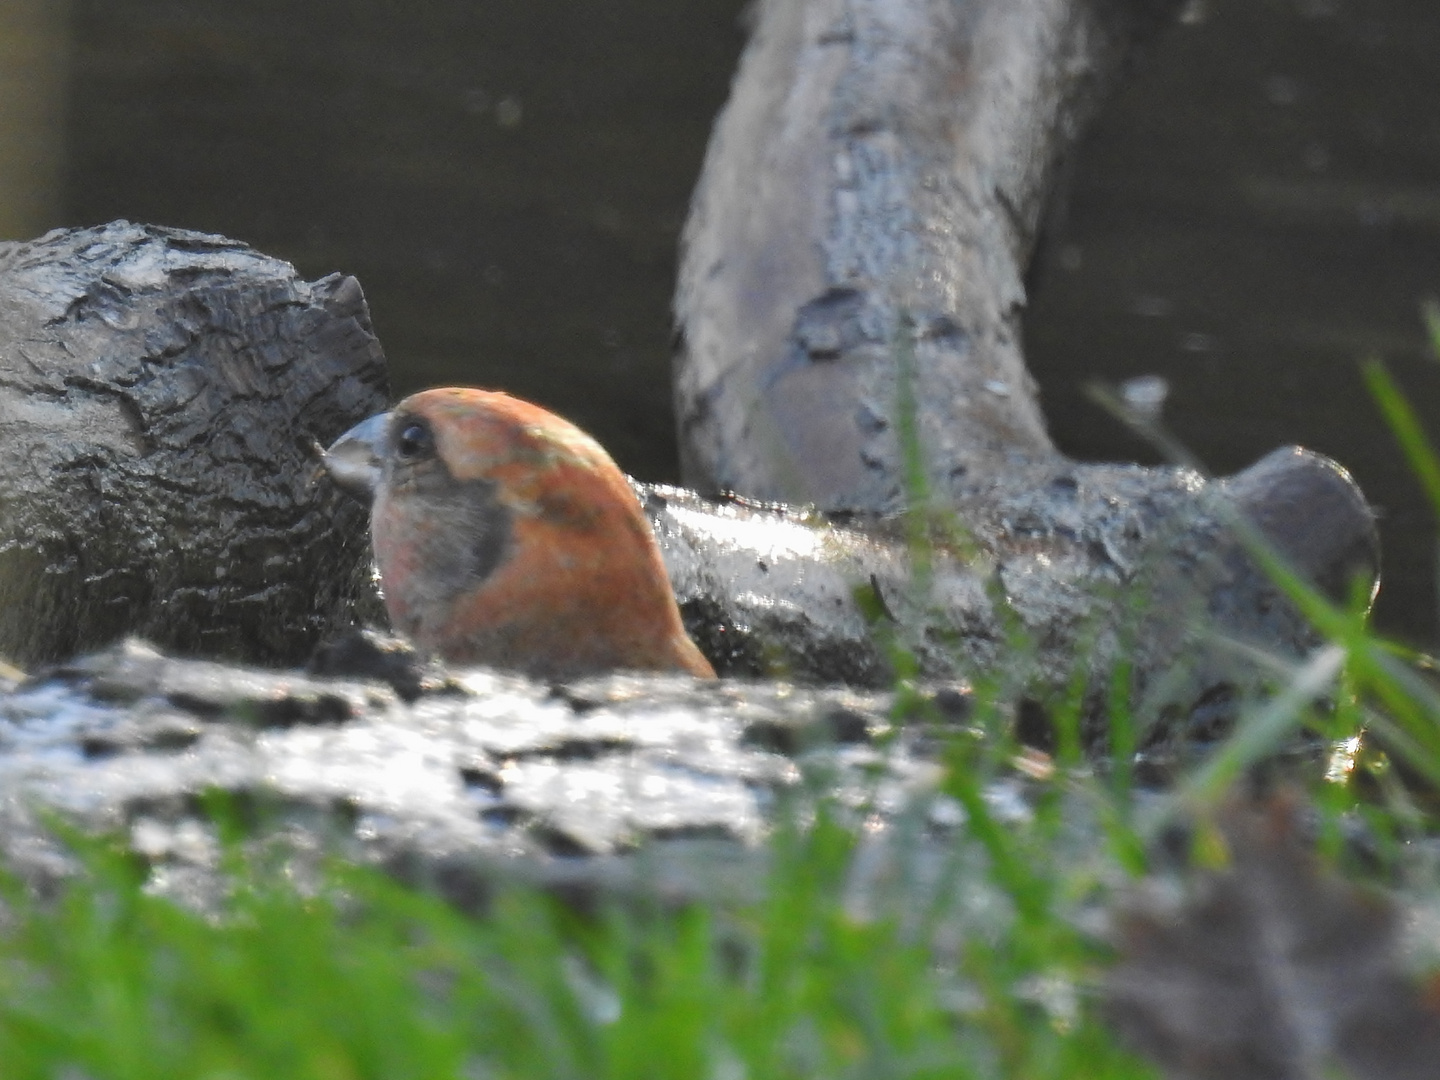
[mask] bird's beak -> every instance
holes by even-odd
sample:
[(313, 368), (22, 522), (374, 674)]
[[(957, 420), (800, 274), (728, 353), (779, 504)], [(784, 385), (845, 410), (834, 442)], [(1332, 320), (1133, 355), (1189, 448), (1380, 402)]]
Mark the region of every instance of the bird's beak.
[(381, 480), (383, 442), (390, 418), (389, 412), (373, 416), (352, 428), (335, 441), (323, 454), (322, 461), (334, 482), (343, 490), (368, 505), (372, 500)]

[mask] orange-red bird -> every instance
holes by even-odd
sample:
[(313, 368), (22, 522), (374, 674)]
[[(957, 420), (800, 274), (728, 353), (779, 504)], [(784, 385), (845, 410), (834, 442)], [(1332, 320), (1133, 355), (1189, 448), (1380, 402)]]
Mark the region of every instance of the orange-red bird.
[(653, 532), (625, 476), (599, 444), (565, 419), (507, 394), (470, 388), (439, 388), (418, 393), (350, 430), (325, 452), (325, 465), (339, 485), (371, 501), (371, 539), (392, 626), (448, 661), (516, 668), (538, 677), (563, 678), (615, 669), (673, 670), (713, 679), (713, 668), (686, 635)]

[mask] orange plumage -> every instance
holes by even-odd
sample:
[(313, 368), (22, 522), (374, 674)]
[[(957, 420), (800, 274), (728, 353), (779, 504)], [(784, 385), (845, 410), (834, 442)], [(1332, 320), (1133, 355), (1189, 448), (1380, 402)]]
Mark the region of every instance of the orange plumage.
[(543, 677), (568, 677), (619, 668), (681, 671), (712, 678), (714, 671), (685, 633), (653, 533), (625, 476), (598, 443), (567, 421), (533, 404), (500, 393), (468, 388), (441, 388), (416, 394), (346, 434), (326, 454), (327, 467), (341, 484), (372, 496), (371, 535), (388, 611), (394, 626), (450, 662), (494, 664)]

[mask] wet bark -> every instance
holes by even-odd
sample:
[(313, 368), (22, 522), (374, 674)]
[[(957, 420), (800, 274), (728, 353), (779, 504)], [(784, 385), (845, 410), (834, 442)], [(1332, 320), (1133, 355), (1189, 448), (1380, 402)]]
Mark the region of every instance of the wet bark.
[[(1077, 465), (1054, 452), (1044, 435), (1013, 332), (1020, 277), (1055, 159), (1139, 24), (1131, 7), (854, 5), (768, 3), (698, 193), (680, 298), (688, 354), (678, 373), (682, 404), (712, 361), (746, 360), (706, 385), (686, 443), (710, 481), (851, 506), (842, 518), (642, 488), (690, 628), (722, 673), (884, 687), (911, 661), (932, 680), (1003, 671), (1043, 699), (1083, 675), (1103, 687), (1117, 659), (1134, 665), (1147, 737), (1162, 737), (1177, 718), (1214, 716), (1255, 670), (1220, 639), (1240, 638), (1291, 658), (1315, 644), (1313, 633), (1250, 561), (1226, 523), (1244, 514), (1301, 570), (1336, 596), (1376, 568), (1374, 522), (1353, 482), (1325, 458), (1284, 449), (1230, 480), (1211, 482), (1189, 470)], [(224, 239), (119, 223), (0, 248), (0, 506), (0, 650), (28, 665), (137, 631), (179, 652), (291, 662), (372, 595), (363, 512), (316, 476), (310, 449), (384, 406), (382, 360), (354, 279), (298, 282), (291, 268)], [(901, 497), (894, 360), (913, 354), (914, 392), (934, 485), (957, 514), (938, 513), (919, 551), (885, 510)], [(156, 716), (178, 718), (178, 739), (208, 712), (181, 692), (125, 689), (117, 700), (153, 704), (103, 712), (116, 730), (148, 731)], [(693, 690), (671, 700), (666, 680), (625, 680), (627, 701), (719, 723)], [(726, 715), (747, 716), (784, 687), (722, 686)], [(326, 693), (305, 689), (280, 724), (335, 721)], [(420, 730), (435, 704), (385, 705), (393, 721)], [(529, 723), (548, 691), (525, 683), (512, 723)], [(742, 452), (704, 455), (704, 433), (738, 439)], [(1012, 156), (957, 156), (959, 134)], [(759, 433), (766, 422), (789, 450), (772, 460)], [(752, 215), (743, 212), (744, 178), (761, 179)], [(780, 343), (781, 360), (764, 366), (766, 333)], [(786, 232), (787, 216), (828, 233)], [(253, 676), (216, 668), (219, 682)]]
[(314, 449), (386, 403), (385, 365), (358, 282), (338, 274), (309, 284), (291, 266), (221, 237), (119, 222), (101, 228), (53, 232), (31, 243), (0, 243), (0, 655), (27, 666), (138, 633), (178, 651), (284, 663), (302, 662), (321, 635), (351, 620), (353, 603), (367, 595), (368, 552), (363, 512), (318, 478)]
[[(128, 645), (0, 687), (0, 853), (35, 883), (74, 869), (43, 821), (55, 809), (90, 830), (118, 830), (151, 862), (154, 886), (204, 904), (217, 888), (218, 851), (201, 796), (226, 791), (301, 851), (367, 858), (474, 905), (498, 874), (586, 892), (612, 887), (693, 897), (751, 888), (764, 874), (763, 838), (780, 797), (812, 788), (863, 815), (908, 813), (940, 837), (958, 818), (934, 793), (936, 729), (971, 720), (966, 674), (1008, 674), (1012, 701), (1056, 693), (1081, 673), (1101, 687), (1119, 658), (1136, 670), (1142, 742), (1206, 735), (1255, 666), (1224, 647), (1215, 630), (1295, 657), (1315, 638), (1230, 535), (1228, 514), (1243, 513), (1309, 577), (1337, 594), (1375, 567), (1374, 523), (1353, 482), (1330, 461), (1289, 449), (1224, 482), (1187, 470), (1075, 465), (1054, 452), (1044, 434), (1014, 335), (1020, 278), (1055, 157), (1122, 53), (1135, 11), (1039, 2), (1004, 7), (769, 4), (736, 91), (744, 103), (758, 66), (792, 73), (799, 44), (817, 54), (795, 93), (734, 107), (721, 124), (691, 228), (680, 304), (688, 351), (678, 374), (691, 466), (703, 482), (851, 507), (842, 518), (641, 487), (689, 627), (727, 680), (622, 675), (554, 687), (491, 672), (389, 671), (384, 683), (175, 659)], [(224, 239), (119, 223), (0, 249), (0, 650), (29, 665), (137, 630), (178, 651), (290, 661), (369, 593), (364, 513), (315, 475), (310, 449), (384, 406), (382, 359), (353, 279), (298, 282), (291, 268)], [(960, 513), (937, 516), (919, 548), (886, 510), (901, 498), (893, 360), (910, 349), (933, 484)], [(914, 155), (908, 137), (977, 132), (996, 145), (1028, 139), (1035, 153), (1010, 160)], [(926, 680), (921, 712), (892, 734), (893, 695), (809, 682), (888, 686), (911, 662)], [(785, 230), (776, 209), (841, 231), (823, 244)], [(764, 180), (753, 218), (730, 170)], [(817, 127), (806, 103), (842, 110)], [(972, 110), (939, 107), (970, 86)], [(332, 650), (318, 669), (347, 674)]]
[(721, 674), (888, 688), (908, 667), (931, 679), (984, 679), (1003, 673), (1012, 686), (1046, 702), (1078, 683), (1098, 694), (1085, 718), (1090, 737), (1102, 740), (1107, 730), (1104, 696), (1121, 661), (1131, 671), (1131, 703), (1143, 743), (1158, 744), (1228, 720), (1242, 699), (1320, 643), (1319, 636), (1251, 557), (1231, 525), (1242, 514), (1281, 557), (1338, 601), (1346, 599), (1355, 583), (1373, 588), (1378, 558), (1373, 517), (1352, 481), (1325, 458), (1291, 449), (1277, 451), (1238, 476), (1210, 483), (1187, 469), (1161, 473), (1132, 466), (1083, 467), (1058, 463), (1040, 485), (998, 491), (989, 514), (962, 529), (942, 516), (916, 552), (900, 520), (851, 515), (836, 519), (738, 500), (712, 502), (675, 489), (641, 488), (690, 632)]
[(425, 668), (409, 683), (385, 662), (389, 683), (365, 679), (350, 656), (321, 665), (352, 676), (332, 678), (166, 657), (131, 642), (48, 670), (17, 686), (0, 678), (0, 861), (40, 887), (77, 869), (45, 819), (55, 811), (87, 831), (116, 833), (149, 860), (153, 887), (203, 906), (222, 888), (216, 830), (206, 808), (220, 791), (256, 833), (282, 844), (302, 862), (334, 854), (379, 864), (468, 906), (482, 903), (493, 881), (522, 879), (586, 896), (599, 890), (716, 899), (759, 888), (765, 857), (762, 845), (780, 795), (831, 794), (860, 813), (899, 813), (912, 800), (922, 819), (940, 769), (931, 759), (935, 729), (967, 720), (971, 699), (963, 686), (930, 687), (926, 715), (892, 739), (891, 695), (666, 676), (614, 676), (555, 686), (482, 670), (453, 675)]

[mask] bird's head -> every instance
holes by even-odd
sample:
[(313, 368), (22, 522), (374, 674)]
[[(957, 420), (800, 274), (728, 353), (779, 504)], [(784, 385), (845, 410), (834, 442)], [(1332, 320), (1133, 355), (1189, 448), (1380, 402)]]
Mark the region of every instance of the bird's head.
[(600, 445), (571, 423), (531, 403), (501, 393), (468, 388), (442, 388), (419, 393), (350, 430), (325, 452), (325, 465), (338, 485), (371, 502), (371, 537), (388, 611), (395, 627), (452, 662), (496, 664), (555, 678), (617, 668), (670, 669), (711, 677), (713, 670), (685, 635), (653, 533), (626, 478)]

